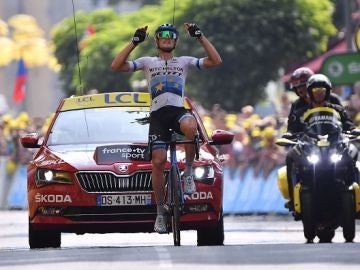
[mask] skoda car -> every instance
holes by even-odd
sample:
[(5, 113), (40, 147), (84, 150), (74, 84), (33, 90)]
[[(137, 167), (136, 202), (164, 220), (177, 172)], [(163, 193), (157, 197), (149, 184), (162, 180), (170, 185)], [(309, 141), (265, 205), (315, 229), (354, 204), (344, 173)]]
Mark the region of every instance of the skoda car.
[[(156, 215), (156, 204), (151, 181), (152, 167), (148, 157), (148, 121), (150, 105), (149, 93), (123, 92), (108, 93), (71, 97), (61, 101), (45, 136), (34, 133), (28, 134), (21, 138), (22, 145), (27, 148), (38, 148), (33, 159), (28, 166), (29, 244), (30, 248), (61, 247), (61, 232), (81, 234), (87, 233), (136, 232), (153, 232)], [(181, 218), (181, 230), (197, 230), (197, 245), (222, 245), (224, 239), (223, 218), (222, 213), (223, 175), (221, 160), (216, 145), (231, 143), (234, 135), (226, 131), (217, 130), (209, 137), (192, 101), (185, 97), (185, 107), (196, 117), (201, 144), (199, 159), (194, 162), (196, 191), (193, 195), (185, 195), (184, 213)], [(185, 168), (185, 157), (182, 144), (177, 148), (180, 170)]]

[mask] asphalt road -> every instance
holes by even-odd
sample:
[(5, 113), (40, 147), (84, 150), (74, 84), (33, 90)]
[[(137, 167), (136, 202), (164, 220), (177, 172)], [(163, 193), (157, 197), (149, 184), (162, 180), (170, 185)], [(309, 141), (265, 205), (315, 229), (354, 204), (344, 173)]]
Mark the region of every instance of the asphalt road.
[(0, 269), (34, 269), (38, 270), (47, 269), (84, 269), (88, 270), (97, 269), (195, 269), (270, 269), (276, 267), (276, 269), (360, 269), (360, 221), (357, 222), (357, 234), (354, 243), (344, 243), (341, 230), (336, 230), (336, 235), (332, 244), (306, 244), (303, 236), (301, 223), (293, 221), (289, 216), (225, 216), (225, 245), (216, 247), (196, 247), (196, 231), (188, 231), (182, 232), (182, 247), (173, 247), (171, 235), (145, 234), (141, 233), (133, 234), (87, 234), (83, 235), (67, 234), (62, 234), (62, 247), (58, 249), (51, 249), (29, 250), (27, 242), (27, 211), (0, 211)]

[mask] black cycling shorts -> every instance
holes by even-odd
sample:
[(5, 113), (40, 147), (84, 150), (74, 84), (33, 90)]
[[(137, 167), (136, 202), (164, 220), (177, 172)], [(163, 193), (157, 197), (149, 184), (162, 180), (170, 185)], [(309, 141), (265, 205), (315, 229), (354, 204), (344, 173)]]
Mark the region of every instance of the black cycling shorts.
[[(168, 141), (171, 139), (171, 132), (168, 130), (171, 129), (175, 131), (175, 132), (183, 135), (180, 129), (180, 123), (183, 118), (188, 117), (193, 117), (191, 113), (187, 111), (184, 107), (169, 106), (165, 106), (156, 111), (150, 113), (149, 138), (152, 142), (156, 142), (158, 143)], [(153, 149), (166, 148), (166, 144), (157, 144), (152, 147)]]

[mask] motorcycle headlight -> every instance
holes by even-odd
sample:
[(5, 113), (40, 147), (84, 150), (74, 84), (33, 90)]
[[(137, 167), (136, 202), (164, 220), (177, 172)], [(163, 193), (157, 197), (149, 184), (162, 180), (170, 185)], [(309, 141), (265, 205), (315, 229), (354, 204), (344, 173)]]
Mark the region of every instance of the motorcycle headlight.
[(194, 168), (195, 181), (196, 180), (201, 181), (207, 183), (212, 183), (214, 180), (214, 170), (212, 166), (201, 166)]
[(68, 184), (72, 184), (71, 176), (70, 173), (61, 171), (57, 171), (48, 169), (38, 169), (36, 173), (36, 178), (35, 178), (37, 186), (41, 186), (49, 184), (57, 183)]
[(307, 160), (312, 164), (316, 164), (319, 160), (319, 156), (316, 154), (312, 154), (308, 156), (307, 155)]
[(340, 161), (342, 159), (342, 155), (340, 154), (334, 153), (330, 155), (330, 161), (334, 163), (336, 163)]

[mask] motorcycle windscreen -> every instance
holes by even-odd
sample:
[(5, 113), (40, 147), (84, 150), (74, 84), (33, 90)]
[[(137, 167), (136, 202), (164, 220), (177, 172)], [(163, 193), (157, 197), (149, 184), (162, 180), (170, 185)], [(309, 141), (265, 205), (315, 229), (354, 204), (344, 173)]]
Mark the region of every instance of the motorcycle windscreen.
[(329, 136), (338, 134), (342, 132), (342, 127), (340, 115), (335, 109), (327, 107), (320, 107), (314, 108), (309, 110), (305, 112), (304, 116), (303, 116), (306, 127), (306, 133), (313, 136), (318, 135), (329, 135)]

